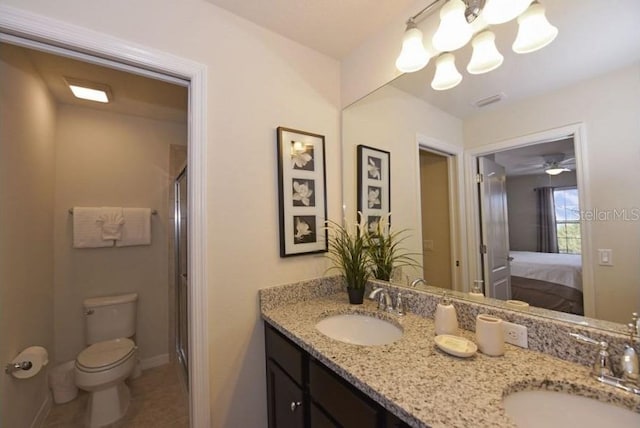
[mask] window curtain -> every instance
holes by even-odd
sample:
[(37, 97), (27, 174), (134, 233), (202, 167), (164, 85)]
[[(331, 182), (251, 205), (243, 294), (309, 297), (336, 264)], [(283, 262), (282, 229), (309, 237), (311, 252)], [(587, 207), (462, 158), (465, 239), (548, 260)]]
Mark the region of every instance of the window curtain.
[(555, 210), (553, 194), (553, 187), (542, 187), (536, 189), (537, 195), (537, 207), (538, 225), (537, 252), (554, 253), (558, 253), (557, 232), (555, 214)]

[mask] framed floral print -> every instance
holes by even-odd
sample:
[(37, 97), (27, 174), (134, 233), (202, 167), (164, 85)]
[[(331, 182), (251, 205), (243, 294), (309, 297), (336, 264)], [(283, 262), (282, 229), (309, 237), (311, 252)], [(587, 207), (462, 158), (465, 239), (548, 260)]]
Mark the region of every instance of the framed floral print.
[[(380, 219), (385, 218), (389, 215), (391, 207), (390, 182), (390, 152), (377, 149), (363, 145), (357, 145), (357, 203), (358, 211), (363, 216), (368, 228), (372, 231), (377, 230), (377, 226)], [(363, 221), (359, 217), (358, 221)]]
[(284, 257), (314, 253), (326, 252), (328, 248), (327, 231), (325, 226), (327, 216), (325, 159), (324, 136), (278, 126), (277, 131), (279, 204), (280, 242), (280, 256)]

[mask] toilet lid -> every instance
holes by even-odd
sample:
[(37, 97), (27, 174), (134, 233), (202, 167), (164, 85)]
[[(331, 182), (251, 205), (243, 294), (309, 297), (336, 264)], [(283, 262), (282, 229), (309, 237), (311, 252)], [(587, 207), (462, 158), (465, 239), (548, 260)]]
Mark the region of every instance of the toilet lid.
[(89, 370), (103, 369), (116, 364), (129, 357), (135, 350), (135, 345), (132, 340), (125, 338), (120, 338), (111, 340), (99, 342), (91, 345), (80, 353), (77, 358), (78, 365)]

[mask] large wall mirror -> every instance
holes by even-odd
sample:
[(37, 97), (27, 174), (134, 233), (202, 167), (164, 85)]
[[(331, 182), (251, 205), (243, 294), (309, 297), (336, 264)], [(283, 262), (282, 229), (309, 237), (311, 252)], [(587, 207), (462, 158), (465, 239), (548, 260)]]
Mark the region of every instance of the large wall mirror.
[[(556, 39), (544, 49), (520, 56), (510, 49), (518, 29), (516, 21), (495, 26), (496, 45), (505, 58), (501, 67), (483, 75), (470, 75), (465, 69), (471, 55), (469, 45), (455, 52), (456, 64), (464, 78), (456, 88), (438, 92), (429, 87), (435, 71), (434, 58), (422, 71), (403, 75), (343, 110), (343, 189), (346, 220), (356, 219), (356, 146), (361, 144), (391, 152), (391, 227), (412, 231), (404, 246), (419, 256), (420, 268), (406, 269), (393, 280), (406, 285), (421, 277), (434, 286), (468, 293), (476, 280), (482, 280), (485, 295), (501, 299), (525, 300), (549, 309), (625, 324), (633, 311), (640, 311), (640, 170), (640, 30), (640, 3), (636, 0), (599, 1), (544, 0), (548, 20), (560, 30)], [(509, 267), (509, 290), (501, 289), (501, 279), (490, 274), (501, 262)], [(537, 258), (544, 253), (556, 258), (543, 267)], [(492, 231), (489, 224), (504, 223), (507, 227)], [(564, 170), (552, 176), (544, 171), (553, 167)], [(543, 226), (543, 213), (553, 221)], [(427, 39), (435, 32), (422, 28)], [(552, 227), (551, 236), (540, 233)], [(546, 199), (552, 208), (542, 208)], [(541, 273), (529, 277), (536, 268)]]

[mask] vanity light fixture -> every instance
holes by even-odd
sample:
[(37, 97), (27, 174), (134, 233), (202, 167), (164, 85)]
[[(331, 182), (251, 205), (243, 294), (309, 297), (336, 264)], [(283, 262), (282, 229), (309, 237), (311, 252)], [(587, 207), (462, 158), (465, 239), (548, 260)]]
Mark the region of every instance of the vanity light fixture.
[(489, 24), (501, 24), (512, 20), (524, 12), (532, 2), (532, 0), (487, 0), (483, 10), (483, 19)]
[(401, 52), (396, 61), (396, 65), (397, 69), (403, 72), (412, 72), (417, 71), (425, 67), (429, 61), (430, 57), (423, 44), (423, 34), (417, 27), (412, 18), (407, 21), (407, 25), (403, 39), (402, 48)]
[(449, 53), (442, 53), (436, 61), (436, 69), (433, 81), (432, 80), (431, 87), (435, 90), (440, 91), (450, 89), (458, 85), (462, 80), (462, 76), (458, 71), (455, 65), (455, 58), (453, 54)]
[(545, 8), (539, 2), (535, 1), (523, 14), (518, 17), (518, 21), (519, 27), (517, 36), (512, 47), (514, 52), (522, 54), (536, 51), (546, 46), (554, 40), (558, 33), (558, 29), (550, 24), (545, 15)]
[(434, 48), (441, 52), (449, 52), (457, 50), (467, 44), (473, 35), (472, 29), (465, 16), (466, 4), (461, 0), (448, 0), (442, 7), (440, 11), (440, 24), (432, 40)]
[(74, 96), (81, 99), (104, 103), (109, 103), (112, 99), (111, 90), (109, 86), (105, 84), (90, 82), (79, 79), (65, 77), (64, 79)]
[(471, 59), (467, 67), (467, 71), (471, 74), (480, 74), (489, 72), (499, 67), (503, 62), (504, 58), (497, 49), (495, 42), (495, 36), (493, 32), (486, 30), (475, 36), (472, 42), (473, 50)]
[(493, 25), (507, 22), (517, 17), (519, 26), (518, 34), (512, 46), (515, 53), (527, 53), (540, 49), (553, 41), (558, 33), (558, 29), (550, 24), (545, 17), (545, 9), (538, 1), (530, 0), (435, 0), (408, 20), (402, 45), (402, 51), (396, 61), (396, 68), (402, 72), (415, 72), (425, 67), (429, 61), (429, 54), (423, 45), (422, 34), (416, 23), (429, 15), (440, 5), (440, 22), (431, 42), (436, 51), (442, 53), (438, 58), (435, 75), (431, 86), (438, 90), (450, 89), (460, 83), (462, 77), (455, 67), (455, 60), (453, 52), (466, 45), (473, 36), (472, 22), (480, 16), (482, 25), (472, 41), (473, 51), (467, 70), (470, 74), (486, 73), (499, 67), (503, 62), (504, 58), (496, 48), (494, 33), (487, 28), (489, 24)]

